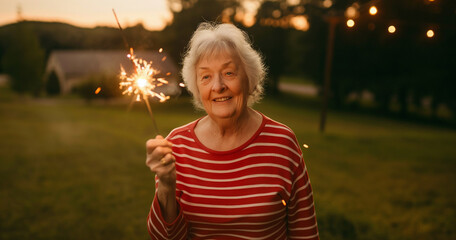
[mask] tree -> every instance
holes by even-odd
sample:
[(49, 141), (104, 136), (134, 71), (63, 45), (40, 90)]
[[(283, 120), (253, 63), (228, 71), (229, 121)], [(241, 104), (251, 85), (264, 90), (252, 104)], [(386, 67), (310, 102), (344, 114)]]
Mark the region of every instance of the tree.
[(8, 46), (2, 60), (4, 71), (11, 76), (11, 86), (13, 90), (22, 93), (32, 93), (36, 96), (38, 96), (43, 86), (43, 81), (42, 77), (44, 68), (44, 51), (41, 47), (38, 39), (30, 27), (26, 22), (21, 22), (8, 40)]
[(162, 43), (171, 55), (171, 57), (179, 62), (193, 33), (201, 22), (209, 21), (212, 22), (221, 22), (221, 15), (224, 9), (236, 7), (238, 3), (234, 0), (167, 0), (173, 15), (173, 22), (163, 30), (163, 34)]
[(2, 61), (4, 71), (11, 76), (11, 86), (13, 90), (22, 93), (27, 92), (32, 93), (36, 96), (39, 96), (43, 83), (42, 76), (44, 68), (44, 51), (41, 47), (37, 37), (27, 24), (26, 22), (22, 22), (8, 40), (9, 43)]
[[(265, 63), (268, 67), (268, 76), (265, 88), (268, 95), (273, 95), (278, 93), (278, 85), (279, 79), (283, 74), (288, 61), (286, 59), (286, 44), (289, 31), (290, 30), (279, 27), (265, 26), (260, 26), (258, 23), (253, 27), (251, 31), (253, 35), (255, 43), (259, 48), (265, 59)], [(258, 10), (256, 18), (258, 19), (273, 18), (273, 12), (280, 9), (280, 5), (285, 1), (264, 1)]]

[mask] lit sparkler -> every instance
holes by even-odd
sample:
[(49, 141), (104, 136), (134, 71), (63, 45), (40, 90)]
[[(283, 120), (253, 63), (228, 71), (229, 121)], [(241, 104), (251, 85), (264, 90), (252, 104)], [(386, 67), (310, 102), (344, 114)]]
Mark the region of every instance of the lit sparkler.
[[(152, 67), (152, 61), (149, 62), (140, 58), (136, 58), (134, 54), (133, 48), (130, 48), (114, 10), (113, 8), (113, 13), (117, 22), (118, 26), (121, 31), (124, 42), (127, 48), (129, 48), (130, 52), (127, 56), (133, 64), (134, 72), (129, 76), (121, 65), (120, 81), (119, 86), (121, 89), (125, 89), (122, 94), (125, 95), (133, 95), (133, 99), (137, 101), (145, 100), (146, 105), (149, 113), (152, 119), (156, 133), (158, 134), (158, 129), (149, 102), (149, 97), (156, 98), (161, 102), (167, 101), (170, 97), (161, 92), (160, 93), (156, 92), (156, 88), (169, 83), (166, 79), (156, 76), (160, 72)], [(166, 61), (166, 56), (163, 56), (162, 61)], [(159, 52), (162, 53), (163, 49), (160, 48)], [(169, 77), (170, 73), (165, 75)]]
[(148, 62), (142, 59), (136, 58), (134, 54), (132, 47), (129, 52), (131, 53), (126, 56), (133, 62), (135, 72), (131, 75), (129, 77), (121, 65), (121, 72), (120, 77), (121, 81), (119, 85), (121, 89), (125, 89), (122, 94), (125, 95), (132, 95), (136, 97), (136, 101), (144, 100), (147, 104), (149, 97), (156, 98), (161, 102), (167, 101), (170, 97), (161, 92), (159, 93), (155, 92), (156, 88), (169, 83), (166, 79), (155, 76), (160, 72), (152, 67), (152, 62)]

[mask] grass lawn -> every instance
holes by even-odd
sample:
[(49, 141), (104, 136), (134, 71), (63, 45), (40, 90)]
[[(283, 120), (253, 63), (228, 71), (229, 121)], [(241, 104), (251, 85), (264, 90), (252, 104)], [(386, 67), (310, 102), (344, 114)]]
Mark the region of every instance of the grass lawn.
[[(100, 102), (89, 105), (78, 99), (23, 99), (2, 91), (0, 97), (0, 239), (148, 239), (146, 218), (154, 192), (153, 176), (145, 166), (145, 141), (154, 135), (152, 123), (143, 105), (137, 103), (130, 112), (124, 104), (107, 104)], [(319, 113), (317, 109), (300, 105), (296, 102), (267, 99), (255, 107), (270, 117), (286, 124), (294, 130), (301, 144), (309, 144), (309, 148), (303, 150), (314, 190), (321, 239), (456, 239), (456, 131), (360, 115), (330, 112), (326, 134), (320, 134), (317, 130)], [(199, 117), (202, 113), (195, 113), (187, 97), (153, 106), (160, 132), (165, 135), (172, 129)]]

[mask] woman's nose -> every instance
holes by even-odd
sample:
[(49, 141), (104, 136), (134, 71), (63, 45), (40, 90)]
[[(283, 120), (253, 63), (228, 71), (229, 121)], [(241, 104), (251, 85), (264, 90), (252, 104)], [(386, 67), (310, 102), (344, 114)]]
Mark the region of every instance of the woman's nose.
[(219, 75), (217, 75), (214, 80), (212, 87), (212, 91), (219, 92), (219, 93), (224, 91), (226, 89), (226, 85), (224, 83), (223, 78)]

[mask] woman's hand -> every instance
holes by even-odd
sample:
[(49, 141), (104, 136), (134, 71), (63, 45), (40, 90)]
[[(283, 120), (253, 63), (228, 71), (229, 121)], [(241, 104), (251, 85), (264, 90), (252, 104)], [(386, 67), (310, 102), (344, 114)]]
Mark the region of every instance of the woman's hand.
[(149, 139), (146, 143), (147, 156), (146, 160), (146, 164), (150, 169), (151, 171), (155, 173), (159, 180), (157, 192), (157, 196), (162, 212), (164, 218), (166, 222), (171, 222), (175, 220), (178, 214), (178, 211), (176, 199), (176, 176), (175, 159), (172, 153), (172, 143), (168, 141), (158, 134), (155, 139)]
[(168, 141), (158, 134), (155, 139), (149, 139), (146, 143), (147, 156), (146, 160), (146, 164), (150, 169), (151, 171), (155, 173), (159, 180), (159, 186), (166, 189), (171, 191), (175, 190), (176, 182), (175, 158), (172, 154), (172, 143)]

